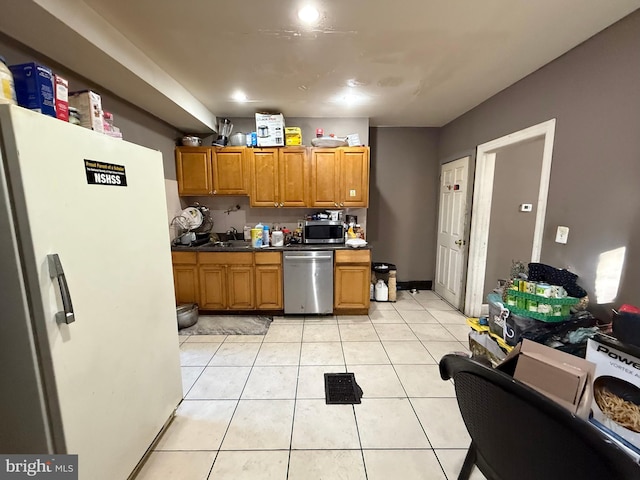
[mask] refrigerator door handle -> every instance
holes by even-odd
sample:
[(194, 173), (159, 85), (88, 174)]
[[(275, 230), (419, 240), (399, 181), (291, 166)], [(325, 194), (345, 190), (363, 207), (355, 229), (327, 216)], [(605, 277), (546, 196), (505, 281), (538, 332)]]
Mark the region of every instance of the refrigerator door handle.
[(63, 304), (64, 311), (56, 312), (56, 319), (58, 323), (62, 323), (69, 324), (75, 322), (75, 316), (73, 311), (73, 307), (70, 294), (66, 280), (65, 274), (60, 260), (58, 254), (47, 254), (50, 278), (57, 278)]

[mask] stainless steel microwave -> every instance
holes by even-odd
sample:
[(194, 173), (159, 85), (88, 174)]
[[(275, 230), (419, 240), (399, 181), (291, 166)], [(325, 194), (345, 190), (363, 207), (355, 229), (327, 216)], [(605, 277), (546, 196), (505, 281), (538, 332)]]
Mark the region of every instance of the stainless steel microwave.
[(321, 244), (344, 243), (345, 239), (345, 231), (343, 221), (321, 220), (308, 220), (304, 222), (303, 231), (303, 243), (312, 244)]

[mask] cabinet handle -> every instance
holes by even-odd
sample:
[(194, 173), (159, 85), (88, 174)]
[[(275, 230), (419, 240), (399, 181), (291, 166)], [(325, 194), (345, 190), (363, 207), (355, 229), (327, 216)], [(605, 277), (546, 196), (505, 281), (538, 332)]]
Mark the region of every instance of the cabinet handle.
[(337, 202), (336, 202), (334, 202), (334, 206), (336, 206), (337, 208), (338, 204)]
[(216, 194), (217, 192), (217, 190), (213, 190), (213, 194)]
[(339, 204), (342, 208), (344, 205), (344, 203), (342, 202)]
[(276, 207), (278, 207), (278, 203), (276, 202), (274, 202), (274, 207), (278, 208)]
[(285, 204), (281, 203), (280, 202), (279, 207), (283, 207), (284, 205)]

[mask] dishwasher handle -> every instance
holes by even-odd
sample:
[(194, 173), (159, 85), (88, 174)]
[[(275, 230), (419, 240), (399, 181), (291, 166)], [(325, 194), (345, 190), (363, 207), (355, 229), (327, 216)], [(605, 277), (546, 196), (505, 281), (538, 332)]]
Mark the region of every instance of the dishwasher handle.
[(333, 256), (285, 256), (284, 259), (287, 260), (303, 260), (307, 261), (324, 260), (331, 260)]

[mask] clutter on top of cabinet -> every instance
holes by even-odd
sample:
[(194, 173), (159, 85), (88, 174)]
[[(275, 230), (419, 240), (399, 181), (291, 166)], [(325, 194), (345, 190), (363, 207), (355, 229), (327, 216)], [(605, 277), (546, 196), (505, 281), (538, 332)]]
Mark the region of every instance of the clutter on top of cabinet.
[(255, 116), (256, 120), (257, 142), (257, 147), (285, 146), (285, 122), (283, 114), (276, 114), (256, 113)]
[(348, 143), (346, 137), (342, 138), (334, 137), (329, 137), (323, 136), (325, 137), (319, 137), (311, 139), (312, 146), (322, 148), (335, 148), (337, 147), (348, 146)]
[(15, 89), (17, 101), (20, 106), (54, 117), (56, 116), (53, 72), (47, 67), (33, 62), (9, 66), (9, 68), (13, 75)]
[(236, 132), (230, 136), (230, 145), (233, 146), (246, 146), (246, 135), (242, 132)]
[(197, 147), (202, 145), (202, 139), (196, 136), (188, 135), (186, 135), (182, 137), (181, 142), (183, 146), (193, 147)]
[(302, 145), (302, 133), (300, 127), (285, 127), (285, 144), (288, 146), (297, 146)]
[(217, 131), (218, 135), (216, 140), (214, 141), (213, 145), (220, 146), (225, 146), (229, 143), (229, 138), (233, 129), (233, 123), (227, 118), (220, 118), (218, 121), (218, 127)]

